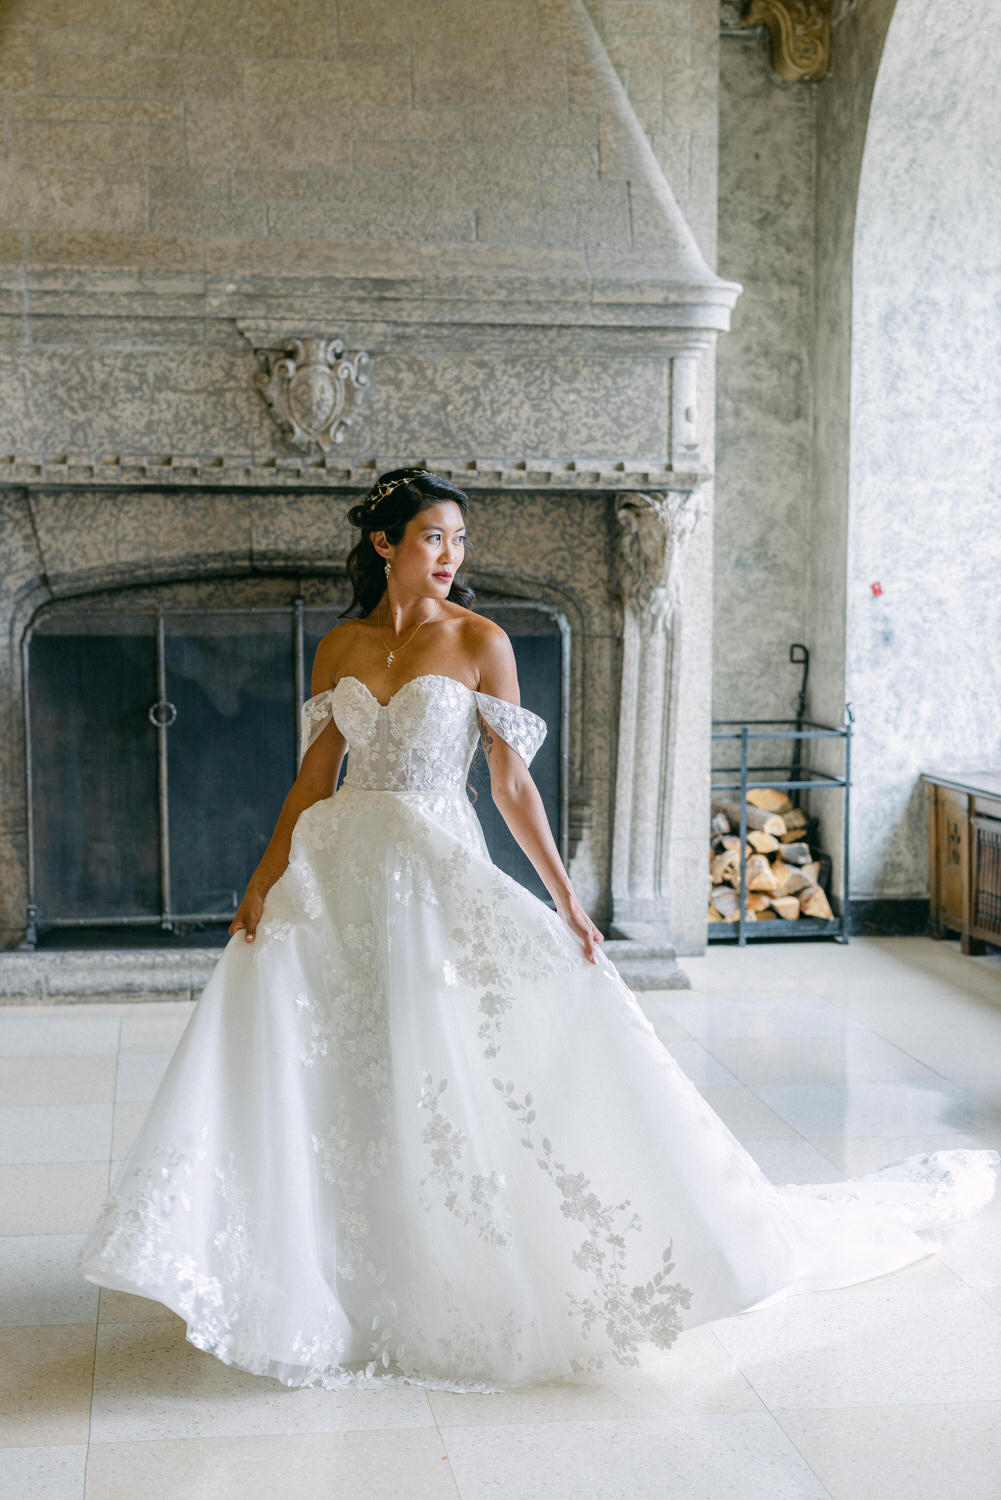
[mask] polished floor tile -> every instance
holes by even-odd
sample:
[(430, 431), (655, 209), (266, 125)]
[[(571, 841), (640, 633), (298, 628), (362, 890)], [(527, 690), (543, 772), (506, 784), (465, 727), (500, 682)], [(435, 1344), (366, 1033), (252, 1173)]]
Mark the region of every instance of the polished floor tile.
[(84, 1500), (84, 1490), (87, 1448), (85, 1443), (58, 1446), (43, 1445), (0, 1449), (0, 1494), (8, 1500)]
[(889, 1277), (881, 1277), (868, 1284), (829, 1292), (797, 1295), (756, 1313), (727, 1319), (713, 1325), (717, 1335), (769, 1409), (987, 1400), (1001, 1400), (1001, 1321), (971, 1289), (902, 1289)]
[(769, 1413), (723, 1415), (478, 1426), (441, 1426), (440, 1430), (463, 1500), (603, 1500), (742, 1500), (827, 1500), (827, 1492)]
[(77, 1007), (65, 1007), (63, 1014), (51, 1008), (43, 1015), (0, 1006), (0, 1057), (59, 1055), (114, 1054), (118, 1051), (121, 1021), (120, 1015), (103, 1015), (80, 1014)]
[(0, 1328), (0, 1448), (33, 1445), (57, 1446), (85, 1444), (88, 1440), (96, 1329), (92, 1324), (37, 1327)]
[(246, 1434), (335, 1431), (350, 1429), (420, 1427), (434, 1424), (424, 1389), (416, 1387), (344, 1391), (292, 1390), (273, 1380), (246, 1374), (193, 1347), (185, 1340), (183, 1324), (178, 1320), (99, 1325), (94, 1374), (91, 1440), (100, 1443), (193, 1436), (238, 1436)]
[(699, 1089), (702, 1095), (735, 1136), (743, 1142), (770, 1139), (795, 1139), (798, 1133), (749, 1089), (743, 1086), (706, 1086)]
[(838, 1137), (825, 1139), (813, 1138), (811, 1144), (847, 1176), (861, 1176), (908, 1157), (943, 1150), (970, 1149), (1001, 1149), (1001, 1133), (964, 1133), (943, 1135), (925, 1134), (909, 1136)]
[(81, 1277), (75, 1263), (76, 1254), (85, 1239), (82, 1234), (70, 1235), (28, 1235), (0, 1238), (0, 1325), (82, 1324), (93, 1321), (97, 1314), (98, 1288)]
[(804, 1036), (841, 1036), (847, 1033), (860, 1034), (859, 1023), (845, 1016), (840, 1010), (821, 1001), (792, 995), (784, 999), (721, 998), (675, 992), (675, 997), (666, 1003), (668, 1011), (681, 1027), (698, 1039)]
[(777, 1184), (807, 1184), (842, 1181), (845, 1174), (806, 1141), (799, 1139), (759, 1139), (746, 1141), (746, 1148), (769, 1180)]
[(974, 1126), (976, 1114), (975, 1102), (963, 1089), (943, 1079), (875, 1082), (864, 1079), (840, 1084), (775, 1084), (754, 1086), (753, 1092), (777, 1115), (808, 1139), (831, 1136), (871, 1136), (926, 1132), (942, 1135), (968, 1131)]
[(116, 1061), (114, 1054), (77, 1056), (47, 1055), (33, 1057), (0, 1057), (0, 1106), (51, 1104), (69, 1105), (103, 1103), (113, 1098), (115, 1089)]
[(683, 1414), (714, 1414), (765, 1410), (710, 1326), (703, 1325), (683, 1332), (669, 1350), (644, 1349), (641, 1365), (629, 1368), (609, 1357), (603, 1370), (566, 1382), (552, 1381), (510, 1393), (477, 1394), (428, 1391), (434, 1418), (442, 1426), (536, 1423), (656, 1417)]
[(838, 1410), (775, 1411), (777, 1421), (823, 1483), (833, 1500), (997, 1500), (1001, 1493), (1001, 1404), (988, 1402), (847, 1408)]
[(105, 1197), (108, 1184), (108, 1164), (104, 1159), (86, 1163), (43, 1162), (0, 1165), (0, 1235), (53, 1234), (85, 1233), (93, 1223)]
[(900, 1048), (868, 1033), (853, 1031), (832, 1036), (786, 1036), (736, 1039), (714, 1038), (707, 1042), (708, 1051), (743, 1083), (751, 1086), (772, 1084), (839, 1083), (848, 1080), (936, 1080), (936, 1072)]
[(103, 1103), (83, 1105), (33, 1105), (0, 1107), (0, 1163), (89, 1162), (108, 1159), (111, 1141), (112, 1105)]
[(133, 1442), (95, 1443), (90, 1452), (84, 1500), (229, 1500), (360, 1500), (461, 1500), (442, 1440), (434, 1426), (425, 1429), (361, 1430), (338, 1432), (305, 1432)]
[(172, 1055), (170, 1051), (146, 1051), (138, 1050), (122, 1051), (119, 1062), (115, 1097), (118, 1102), (146, 1102), (152, 1099), (160, 1082)]

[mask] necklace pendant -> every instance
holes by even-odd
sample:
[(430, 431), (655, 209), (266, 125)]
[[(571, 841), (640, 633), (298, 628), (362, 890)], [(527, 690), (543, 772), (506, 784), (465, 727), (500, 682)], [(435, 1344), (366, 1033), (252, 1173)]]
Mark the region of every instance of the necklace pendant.
[(391, 650), (387, 655), (386, 662), (387, 666), (391, 665), (394, 659), (394, 654)]

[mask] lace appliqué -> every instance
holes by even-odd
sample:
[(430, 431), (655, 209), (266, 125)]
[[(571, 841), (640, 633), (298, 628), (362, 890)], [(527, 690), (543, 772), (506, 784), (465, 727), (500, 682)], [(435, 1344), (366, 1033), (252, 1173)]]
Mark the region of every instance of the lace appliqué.
[[(447, 1078), (435, 1083), (430, 1074), (425, 1072), (419, 1102), (420, 1108), (429, 1112), (430, 1118), (422, 1131), (421, 1140), (428, 1148), (433, 1166), (429, 1173), (419, 1181), (422, 1188), (432, 1181), (444, 1187), (443, 1206), (462, 1223), (475, 1229), (480, 1238), (498, 1246), (509, 1247), (512, 1241), (511, 1231), (502, 1229), (497, 1225), (495, 1199), (504, 1185), (504, 1177), (495, 1170), (487, 1174), (475, 1173), (469, 1177), (467, 1198), (463, 1201), (465, 1173), (460, 1164), (468, 1141), (466, 1135), (449, 1120), (441, 1106), (441, 1097), (447, 1086)], [(428, 1211), (434, 1204), (425, 1194), (421, 1203)]]
[(570, 1305), (579, 1318), (582, 1333), (587, 1336), (599, 1318), (619, 1364), (638, 1365), (637, 1348), (642, 1341), (651, 1341), (659, 1348), (668, 1349), (683, 1329), (678, 1310), (691, 1307), (692, 1291), (666, 1279), (674, 1268), (671, 1243), (662, 1249), (662, 1266), (644, 1283), (628, 1287), (625, 1280), (625, 1235), (642, 1231), (642, 1220), (635, 1211), (622, 1221), (631, 1201), (627, 1199), (617, 1204), (603, 1204), (583, 1172), (571, 1173), (555, 1155), (551, 1141), (544, 1135), (538, 1145), (529, 1129), (536, 1119), (531, 1092), (517, 1099), (513, 1081), (491, 1080), (525, 1131), (520, 1143), (535, 1154), (537, 1165), (549, 1176), (560, 1194), (563, 1217), (584, 1224), (587, 1235), (572, 1258), (574, 1266), (593, 1277), (596, 1292), (588, 1299), (566, 1292)]

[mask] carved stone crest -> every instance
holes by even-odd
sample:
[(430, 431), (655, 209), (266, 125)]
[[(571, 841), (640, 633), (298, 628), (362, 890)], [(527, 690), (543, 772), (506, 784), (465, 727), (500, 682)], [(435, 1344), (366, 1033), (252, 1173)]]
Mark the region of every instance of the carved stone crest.
[(289, 440), (299, 449), (327, 451), (342, 440), (355, 415), (361, 394), (370, 381), (364, 367), (370, 358), (364, 350), (349, 355), (342, 339), (305, 335), (289, 339), (282, 350), (257, 349), (262, 367), (256, 378), (257, 385)]

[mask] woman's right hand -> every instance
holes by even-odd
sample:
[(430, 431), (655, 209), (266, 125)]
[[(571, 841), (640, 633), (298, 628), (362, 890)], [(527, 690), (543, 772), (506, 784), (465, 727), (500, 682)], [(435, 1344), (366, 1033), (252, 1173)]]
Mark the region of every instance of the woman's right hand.
[(232, 936), (242, 929), (245, 935), (245, 941), (251, 942), (255, 939), (256, 930), (262, 914), (266, 891), (250, 884), (228, 929), (228, 934)]

